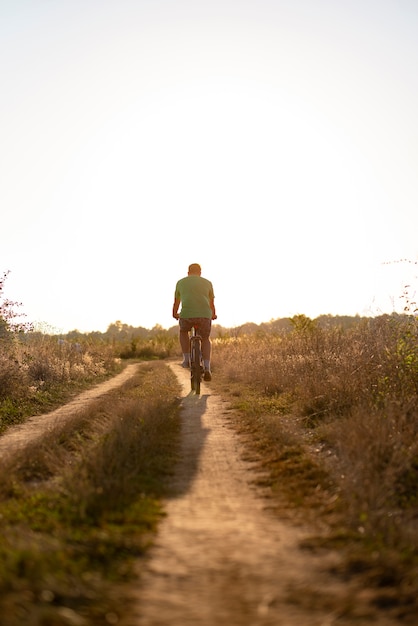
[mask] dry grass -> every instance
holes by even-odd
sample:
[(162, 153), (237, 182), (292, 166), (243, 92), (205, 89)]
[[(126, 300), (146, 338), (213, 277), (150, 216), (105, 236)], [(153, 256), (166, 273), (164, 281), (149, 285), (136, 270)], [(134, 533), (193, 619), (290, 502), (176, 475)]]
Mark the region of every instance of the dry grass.
[(167, 479), (175, 462), (179, 430), (177, 383), (171, 371), (160, 362), (141, 366), (138, 375), (123, 387), (76, 415), (65, 425), (57, 424), (40, 443), (30, 444), (19, 454), (3, 460), (0, 475), (0, 497), (2, 514), (0, 520), (0, 613), (8, 626), (25, 626), (111, 623), (127, 610), (125, 597), (117, 584), (131, 577), (131, 562), (146, 551), (162, 513), (160, 499), (165, 493)]
[(115, 373), (121, 369), (120, 360), (115, 359), (112, 349), (108, 346), (87, 341), (80, 343), (61, 340), (53, 336), (31, 333), (24, 335), (16, 335), (0, 341), (0, 432), (5, 430), (8, 426), (24, 421), (28, 415), (43, 413), (63, 403), (70, 395), (94, 382), (98, 382)]
[(239, 426), (249, 435), (248, 439), (268, 474), (268, 482), (283, 508), (283, 502), (327, 528), (326, 537), (337, 539), (347, 548), (347, 571), (360, 571), (376, 584), (386, 588), (395, 586), (399, 616), (406, 607), (416, 607), (418, 583), (418, 321), (411, 316), (384, 316), (376, 319), (362, 320), (354, 328), (321, 330), (313, 326), (281, 335), (268, 334), (215, 341), (213, 358), (214, 382), (221, 380), (223, 392), (228, 391), (235, 407), (241, 411)]

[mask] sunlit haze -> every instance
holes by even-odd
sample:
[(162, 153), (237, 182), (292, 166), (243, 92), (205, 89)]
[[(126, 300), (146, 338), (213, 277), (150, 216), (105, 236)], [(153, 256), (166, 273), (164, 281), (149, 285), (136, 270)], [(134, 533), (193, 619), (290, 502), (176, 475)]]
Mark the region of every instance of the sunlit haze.
[(175, 325), (171, 312), (175, 284), (193, 261), (201, 264), (204, 276), (213, 282), (219, 321), (225, 327), (300, 314), (372, 315), (401, 309), (404, 284), (413, 298), (418, 251), (418, 4), (413, 0), (291, 0), (59, 0), (3, 0), (0, 7), (1, 95), (0, 187), (1, 219), (0, 273), (10, 269), (5, 296), (22, 302), (29, 321), (44, 323), (61, 332), (103, 330), (116, 319), (134, 326)]

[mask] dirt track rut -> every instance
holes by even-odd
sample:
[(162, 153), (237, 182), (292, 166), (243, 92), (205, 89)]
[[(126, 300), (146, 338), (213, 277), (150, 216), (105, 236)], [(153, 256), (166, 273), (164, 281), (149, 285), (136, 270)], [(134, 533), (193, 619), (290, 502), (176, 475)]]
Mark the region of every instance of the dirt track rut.
[(130, 364), (118, 375), (83, 392), (67, 404), (49, 413), (32, 417), (23, 424), (12, 428), (0, 437), (0, 456), (10, 454), (30, 441), (34, 441), (46, 431), (61, 421), (70, 419), (76, 412), (85, 408), (87, 403), (100, 397), (112, 390), (120, 386), (132, 376), (138, 368), (138, 364)]

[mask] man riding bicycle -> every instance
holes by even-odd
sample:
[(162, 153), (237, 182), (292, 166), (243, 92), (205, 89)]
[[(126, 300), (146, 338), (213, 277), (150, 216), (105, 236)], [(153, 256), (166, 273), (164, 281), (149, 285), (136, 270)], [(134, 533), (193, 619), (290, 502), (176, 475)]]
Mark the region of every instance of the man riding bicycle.
[[(190, 367), (189, 332), (194, 325), (198, 325), (199, 333), (202, 338), (202, 353), (204, 364), (204, 381), (211, 381), (211, 369), (210, 365), (211, 355), (211, 344), (210, 337), (212, 320), (217, 319), (214, 302), (214, 290), (211, 282), (201, 276), (201, 268), (199, 264), (193, 262), (188, 269), (188, 275), (177, 282), (175, 290), (173, 309), (173, 317), (179, 321), (179, 336), (183, 357), (182, 366), (186, 368)], [(181, 309), (180, 314), (178, 311), (181, 303)]]

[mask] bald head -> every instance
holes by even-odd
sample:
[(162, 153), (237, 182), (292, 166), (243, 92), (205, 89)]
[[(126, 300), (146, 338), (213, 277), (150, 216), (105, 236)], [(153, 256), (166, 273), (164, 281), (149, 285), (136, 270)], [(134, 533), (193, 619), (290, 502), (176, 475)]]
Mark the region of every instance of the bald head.
[(201, 268), (199, 264), (195, 263), (189, 265), (188, 272), (189, 275), (196, 275), (200, 276), (201, 274)]

